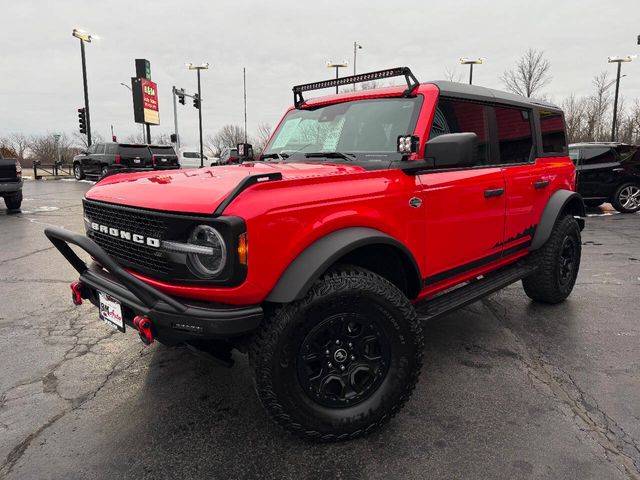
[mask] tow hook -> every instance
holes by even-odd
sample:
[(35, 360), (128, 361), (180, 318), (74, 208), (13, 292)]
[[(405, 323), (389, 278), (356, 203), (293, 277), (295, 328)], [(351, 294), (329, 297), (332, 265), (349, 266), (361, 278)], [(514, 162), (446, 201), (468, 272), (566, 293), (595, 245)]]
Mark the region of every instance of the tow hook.
[(141, 341), (146, 345), (150, 345), (154, 340), (154, 336), (152, 328), (152, 324), (151, 320), (144, 316), (139, 315), (134, 318), (133, 323), (134, 327), (138, 330)]
[(82, 286), (80, 282), (76, 281), (75, 281), (70, 284), (70, 287), (72, 291), (72, 299), (73, 303), (77, 306), (82, 304), (83, 303), (82, 296)]

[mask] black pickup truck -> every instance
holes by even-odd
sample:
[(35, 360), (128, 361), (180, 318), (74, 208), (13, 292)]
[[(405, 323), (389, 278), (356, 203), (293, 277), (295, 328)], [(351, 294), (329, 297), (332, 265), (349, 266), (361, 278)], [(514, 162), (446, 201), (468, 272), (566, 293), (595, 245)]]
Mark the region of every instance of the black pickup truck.
[(4, 198), (4, 201), (8, 210), (19, 210), (22, 202), (22, 188), (23, 184), (22, 175), (22, 168), (19, 161), (13, 158), (4, 158), (0, 153), (0, 196)]

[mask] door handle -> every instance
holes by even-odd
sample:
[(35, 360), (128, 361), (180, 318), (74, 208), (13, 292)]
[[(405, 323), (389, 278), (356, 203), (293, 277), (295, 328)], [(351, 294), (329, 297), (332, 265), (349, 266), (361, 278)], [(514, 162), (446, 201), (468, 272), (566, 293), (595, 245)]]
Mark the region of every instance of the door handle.
[(504, 188), (499, 188), (497, 189), (489, 189), (484, 191), (484, 194), (485, 198), (495, 197), (500, 196), (504, 193)]
[(543, 181), (538, 181), (534, 182), (534, 187), (535, 189), (539, 189), (546, 188), (549, 184), (549, 180), (541, 180)]

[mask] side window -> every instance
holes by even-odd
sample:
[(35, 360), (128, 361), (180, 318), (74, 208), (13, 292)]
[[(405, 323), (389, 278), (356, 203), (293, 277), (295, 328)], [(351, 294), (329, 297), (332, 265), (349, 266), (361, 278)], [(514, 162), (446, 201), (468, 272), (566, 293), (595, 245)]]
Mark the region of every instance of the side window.
[(107, 153), (112, 155), (117, 153), (117, 144), (108, 144), (107, 147), (106, 153)]
[(488, 145), (489, 143), (487, 107), (481, 104), (466, 101), (441, 98), (438, 103), (431, 129), (429, 137), (431, 139), (443, 134), (471, 132), (477, 134), (477, 165), (486, 165), (488, 157)]
[(531, 111), (505, 107), (495, 107), (495, 111), (498, 141), (499, 145), (499, 164), (522, 163), (528, 162), (532, 159), (533, 151), (533, 140), (531, 124)]
[(595, 165), (605, 163), (615, 162), (616, 160), (615, 154), (611, 148), (603, 147), (598, 147), (594, 148), (588, 148), (583, 150), (583, 158), (582, 165)]
[(87, 151), (88, 151), (89, 154), (95, 154), (96, 152), (97, 144), (94, 144), (90, 146)]
[(563, 115), (559, 112), (539, 111), (542, 140), (542, 149), (545, 154), (556, 153), (561, 154), (565, 154), (567, 145), (566, 140)]
[(105, 152), (105, 145), (103, 144), (97, 144), (96, 151), (95, 153), (98, 154), (104, 154)]
[(569, 156), (572, 161), (574, 165), (577, 165), (578, 160), (580, 156), (580, 150), (576, 149), (570, 149), (569, 152)]

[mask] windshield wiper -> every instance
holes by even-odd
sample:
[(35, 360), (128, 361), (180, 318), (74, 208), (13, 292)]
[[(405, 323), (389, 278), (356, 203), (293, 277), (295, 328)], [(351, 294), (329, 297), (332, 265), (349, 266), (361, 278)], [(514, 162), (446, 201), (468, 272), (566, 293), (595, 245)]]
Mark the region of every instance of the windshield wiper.
[(265, 154), (260, 157), (262, 159), (269, 159), (276, 158), (280, 160), (283, 160), (289, 157), (289, 155), (285, 153), (279, 154), (281, 153), (271, 153), (269, 154)]
[(351, 153), (345, 153), (336, 151), (334, 152), (320, 152), (306, 153), (305, 156), (307, 158), (341, 158), (345, 160), (351, 161), (357, 158), (355, 154)]

